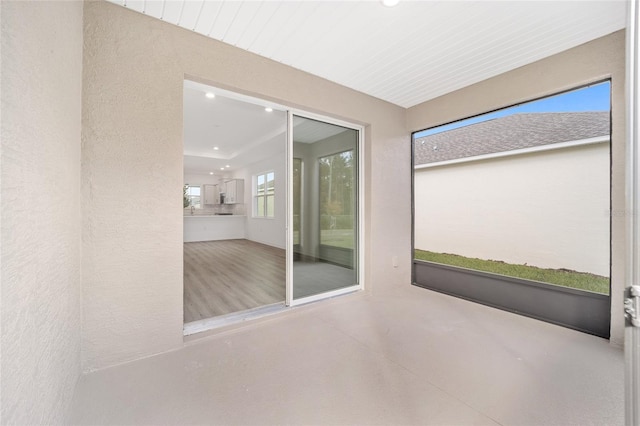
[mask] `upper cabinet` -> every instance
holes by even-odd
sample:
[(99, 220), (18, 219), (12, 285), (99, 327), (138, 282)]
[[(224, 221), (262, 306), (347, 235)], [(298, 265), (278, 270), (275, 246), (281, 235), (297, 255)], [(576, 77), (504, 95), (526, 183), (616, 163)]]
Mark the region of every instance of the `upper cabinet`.
[(203, 185), (204, 189), (204, 205), (215, 205), (220, 204), (220, 195), (219, 185), (213, 185), (207, 184)]
[(225, 191), (224, 204), (233, 204), (244, 203), (244, 179), (232, 179), (224, 182)]

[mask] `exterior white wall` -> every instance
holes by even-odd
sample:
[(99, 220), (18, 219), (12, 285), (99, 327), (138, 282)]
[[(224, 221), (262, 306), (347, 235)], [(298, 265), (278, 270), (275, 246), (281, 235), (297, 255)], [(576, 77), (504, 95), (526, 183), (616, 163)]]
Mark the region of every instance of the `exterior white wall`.
[(609, 143), (591, 145), (415, 170), (415, 248), (482, 259), (500, 260), (508, 263), (523, 264), (545, 268), (563, 268), (609, 276)]
[(625, 267), (624, 263), (626, 242), (625, 225), (625, 48), (625, 34), (623, 30), (612, 34), (451, 93), (408, 109), (406, 115), (408, 131), (416, 131), (556, 93), (607, 78), (611, 79), (612, 104), (611, 179), (612, 216), (611, 221), (611, 248), (612, 252), (611, 267), (611, 342), (621, 345), (624, 340), (624, 315), (622, 303), (625, 279)]
[[(247, 239), (264, 244), (283, 249), (286, 247), (286, 184), (286, 159), (284, 149), (286, 142), (286, 135), (282, 134), (282, 151), (264, 160), (254, 163), (239, 171), (237, 177), (244, 179), (245, 185), (245, 194), (246, 218), (245, 235)], [(274, 187), (275, 193), (275, 203), (274, 218), (253, 218), (253, 176), (269, 171), (275, 171), (275, 177)]]
[[(185, 78), (352, 122), (366, 126), (365, 235), (365, 269), (367, 291), (388, 292), (399, 285), (410, 285), (410, 137), (404, 126), (405, 109), (189, 31), (106, 2), (87, 2), (84, 7), (83, 134), (82, 172), (83, 192), (83, 369), (88, 370), (102, 368), (181, 347), (183, 343), (183, 266), (182, 262), (183, 228), (182, 187), (183, 183), (182, 106), (183, 83)], [(131, 187), (153, 188), (133, 210), (129, 202)], [(393, 255), (402, 260), (398, 268), (392, 266)]]
[(66, 415), (80, 371), (81, 278), (80, 189), (80, 159), (82, 60), (82, 2), (40, 2), (4, 1), (0, 3), (1, 39), (1, 171), (1, 251), (0, 352), (1, 424), (33, 425), (38, 424), (63, 424), (66, 420)]

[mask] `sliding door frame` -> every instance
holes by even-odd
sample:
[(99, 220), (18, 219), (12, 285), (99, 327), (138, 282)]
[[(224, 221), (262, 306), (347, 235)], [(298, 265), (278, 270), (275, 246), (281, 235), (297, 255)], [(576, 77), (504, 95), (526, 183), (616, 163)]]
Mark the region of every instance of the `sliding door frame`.
[[(190, 81), (208, 86), (215, 90), (216, 94), (232, 99), (271, 108), (286, 113), (286, 118), (285, 171), (286, 213), (285, 223), (286, 245), (285, 250), (286, 258), (285, 301), (244, 311), (204, 319), (183, 324), (183, 335), (186, 336), (255, 319), (285, 311), (291, 307), (329, 298), (364, 289), (364, 279), (365, 275), (364, 266), (365, 253), (364, 218), (365, 195), (364, 188), (364, 126), (293, 108), (284, 103), (275, 102), (264, 98), (257, 94), (236, 92), (232, 89), (219, 86), (215, 83), (202, 81), (199, 77), (185, 76), (184, 80)], [(357, 230), (358, 255), (356, 261), (358, 269), (358, 284), (344, 288), (307, 297), (293, 300), (293, 173), (293, 115), (340, 126), (358, 131), (357, 148), (358, 152), (357, 173), (358, 182), (356, 202), (358, 223)], [(252, 209), (251, 204), (247, 208)]]
[[(287, 146), (286, 150), (287, 170), (287, 209), (286, 232), (286, 306), (295, 306), (309, 303), (364, 289), (364, 247), (365, 241), (364, 230), (364, 215), (365, 197), (363, 185), (364, 181), (364, 126), (301, 110), (289, 109), (287, 113)], [(305, 118), (343, 127), (358, 131), (357, 152), (357, 210), (357, 258), (356, 262), (357, 272), (357, 284), (347, 287), (297, 299), (293, 299), (293, 172), (293, 116)]]

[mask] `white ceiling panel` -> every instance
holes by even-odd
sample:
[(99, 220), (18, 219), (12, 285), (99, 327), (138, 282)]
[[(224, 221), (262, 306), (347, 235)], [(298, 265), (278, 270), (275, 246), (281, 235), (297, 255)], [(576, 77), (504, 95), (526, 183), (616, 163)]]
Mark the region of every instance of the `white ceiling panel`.
[(142, 3), (142, 13), (148, 14), (151, 16), (157, 17), (162, 15), (164, 2), (160, 1), (153, 1), (149, 2), (149, 1), (144, 0), (139, 3)]
[(210, 31), (214, 25), (214, 22), (221, 4), (212, 2), (203, 2), (202, 5), (202, 10), (201, 10), (198, 18), (193, 30), (199, 34), (208, 35)]
[(415, 1), (401, 0), (398, 6), (389, 9), (377, 1), (269, 1), (171, 0), (109, 0), (114, 3), (206, 35), (401, 106), (409, 107), (546, 57), (624, 28), (626, 21), (626, 2), (622, 0), (581, 1)]
[(237, 9), (232, 23), (223, 38), (224, 42), (236, 46), (240, 39), (247, 30), (249, 28), (253, 25), (254, 17), (259, 13), (261, 2), (240, 2), (238, 9)]
[(177, 24), (181, 16), (184, 4), (184, 1), (178, 1), (162, 0), (163, 8), (160, 16), (154, 15), (149, 14), (149, 16), (153, 16), (161, 19), (165, 21), (173, 24)]
[(270, 21), (281, 5), (283, 3), (277, 2), (260, 2), (252, 21), (244, 28), (244, 32), (235, 45), (243, 49), (248, 50), (252, 48), (255, 41), (262, 37), (264, 29), (268, 26)]
[(235, 20), (235, 18), (242, 5), (242, 2), (227, 2), (223, 2), (217, 14), (211, 31), (209, 35), (211, 37), (218, 40), (224, 41), (224, 38)]
[(195, 29), (198, 19), (199, 18), (204, 5), (204, 0), (200, 0), (198, 1), (184, 1), (181, 13), (179, 18), (178, 25), (191, 30)]
[(307, 8), (302, 2), (283, 2), (279, 9), (263, 32), (264, 37), (258, 45), (252, 51), (260, 55), (273, 59), (273, 53), (278, 49), (291, 37), (292, 29), (299, 17), (305, 15)]

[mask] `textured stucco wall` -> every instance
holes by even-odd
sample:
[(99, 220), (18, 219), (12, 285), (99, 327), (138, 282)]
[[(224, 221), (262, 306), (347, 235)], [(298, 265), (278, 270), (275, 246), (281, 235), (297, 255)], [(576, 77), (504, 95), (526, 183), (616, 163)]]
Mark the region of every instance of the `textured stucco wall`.
[(2, 206), (1, 217), (1, 372), (1, 424), (56, 424), (63, 423), (80, 371), (81, 276), (80, 271), (80, 138), (81, 130), (82, 2), (4, 2), (0, 3), (1, 17), (1, 108), (2, 112), (1, 185)]
[(415, 170), (415, 248), (425, 250), (548, 268), (563, 268), (609, 276), (609, 198), (609, 143), (591, 145)]
[[(225, 44), (105, 2), (87, 2), (84, 8), (83, 165), (83, 281), (84, 285), (83, 366), (85, 370), (100, 368), (180, 347), (182, 343), (182, 217), (181, 196), (182, 178), (182, 86), (185, 77), (222, 88), (366, 125), (366, 225), (366, 277), (369, 291), (382, 292), (410, 282), (410, 140), (404, 125), (406, 110)], [(137, 212), (131, 210), (131, 187), (154, 188), (136, 205)], [(392, 268), (391, 256), (398, 256), (401, 262), (398, 268)]]
[(533, 63), (413, 107), (407, 110), (407, 130), (416, 131), (552, 94), (606, 78), (611, 78), (612, 102), (612, 177), (612, 255), (611, 342), (622, 345), (624, 322), (622, 296), (624, 286), (625, 216), (615, 213), (624, 211), (625, 133), (625, 31), (620, 31)]

